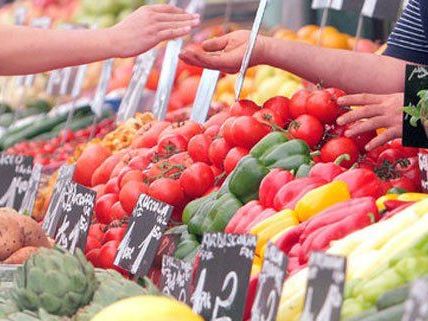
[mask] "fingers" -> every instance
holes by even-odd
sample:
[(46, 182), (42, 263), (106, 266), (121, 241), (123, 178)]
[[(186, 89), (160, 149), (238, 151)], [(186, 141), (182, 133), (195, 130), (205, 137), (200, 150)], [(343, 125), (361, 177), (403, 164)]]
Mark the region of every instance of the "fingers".
[(375, 130), (381, 128), (385, 128), (389, 126), (390, 121), (389, 117), (385, 116), (378, 116), (370, 119), (366, 121), (362, 121), (354, 125), (349, 129), (345, 132), (345, 135), (349, 137), (355, 136), (359, 134)]
[(379, 105), (370, 105), (372, 106), (368, 106), (360, 107), (354, 110), (348, 112), (337, 119), (337, 124), (340, 125), (344, 125), (358, 121), (363, 119), (370, 118), (376, 116), (382, 115), (383, 113), (383, 106)]
[(200, 50), (194, 50), (185, 50), (180, 54), (180, 58), (185, 62), (191, 65), (199, 66), (204, 68), (215, 69), (215, 65), (212, 61), (211, 57), (206, 53), (200, 52)]
[(173, 14), (161, 13), (156, 15), (156, 16), (157, 21), (164, 22), (179, 21), (198, 20), (199, 22), (200, 17), (201, 16), (197, 14), (193, 14), (185, 13), (184, 12), (180, 14)]
[(402, 128), (401, 126), (397, 126), (387, 130), (383, 133), (375, 138), (367, 144), (365, 148), (369, 151), (374, 149), (385, 144), (386, 143), (397, 138), (403, 137), (402, 136)]
[(356, 95), (351, 95), (340, 97), (337, 102), (341, 106), (360, 106), (367, 105), (378, 104), (382, 103), (383, 99), (383, 96), (378, 95), (364, 94), (358, 94)]
[(148, 8), (156, 12), (163, 13), (182, 13), (186, 12), (182, 9), (174, 6), (163, 4), (158, 4), (156, 5), (146, 6), (142, 8)]
[(228, 43), (228, 35), (224, 36), (209, 40), (205, 41), (202, 45), (204, 50), (210, 52), (220, 51), (225, 49)]
[(163, 22), (159, 23), (156, 25), (156, 29), (160, 32), (161, 31), (168, 30), (181, 29), (187, 27), (191, 28), (199, 25), (199, 19), (197, 20), (184, 21), (172, 22)]
[(164, 41), (170, 40), (188, 35), (190, 32), (192, 28), (190, 26), (186, 26), (186, 27), (171, 29), (161, 30), (163, 31), (158, 32), (158, 37), (157, 37), (159, 42)]

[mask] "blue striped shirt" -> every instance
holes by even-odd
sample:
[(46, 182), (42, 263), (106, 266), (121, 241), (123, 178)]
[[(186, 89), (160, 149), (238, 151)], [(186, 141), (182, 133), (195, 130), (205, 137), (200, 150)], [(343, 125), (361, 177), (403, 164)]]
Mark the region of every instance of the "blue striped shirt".
[(396, 25), (388, 40), (388, 47), (384, 54), (418, 64), (428, 65), (428, 0), (410, 0), (403, 13)]

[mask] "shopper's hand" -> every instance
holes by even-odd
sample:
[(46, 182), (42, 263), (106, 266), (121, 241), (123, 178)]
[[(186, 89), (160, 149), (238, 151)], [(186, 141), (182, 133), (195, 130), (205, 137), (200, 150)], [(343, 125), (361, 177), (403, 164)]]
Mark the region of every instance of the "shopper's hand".
[(163, 41), (169, 40), (187, 35), (191, 29), (199, 24), (199, 15), (195, 14), (190, 14), (179, 8), (167, 5), (153, 5), (149, 6), (143, 6), (131, 14), (121, 22), (109, 29), (111, 43), (116, 49), (116, 56), (121, 57), (130, 57), (138, 55), (147, 51)]
[(358, 108), (347, 113), (338, 118), (337, 123), (340, 125), (355, 123), (350, 129), (345, 132), (346, 136), (351, 137), (365, 132), (383, 128), (387, 130), (375, 138), (367, 144), (366, 149), (371, 150), (386, 143), (387, 142), (402, 136), (403, 108), (404, 97), (403, 93), (388, 95), (376, 95), (364, 94), (345, 96), (338, 99), (338, 104), (342, 106), (357, 106)]
[[(227, 34), (221, 37), (205, 41), (202, 46), (203, 50), (193, 49), (183, 51), (180, 56), (186, 63), (210, 69), (215, 69), (230, 73), (234, 73), (239, 72), (246, 49), (250, 34), (250, 32), (242, 30)], [(264, 50), (265, 42), (265, 38), (261, 36), (258, 36), (256, 46), (253, 53), (250, 65), (254, 65), (259, 64)]]

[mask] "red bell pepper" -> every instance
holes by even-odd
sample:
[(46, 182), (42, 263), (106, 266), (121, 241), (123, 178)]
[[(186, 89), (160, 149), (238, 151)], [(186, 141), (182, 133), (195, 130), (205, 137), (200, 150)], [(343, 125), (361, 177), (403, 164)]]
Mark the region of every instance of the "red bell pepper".
[(370, 197), (366, 197), (362, 198), (359, 198), (339, 203), (328, 208), (311, 219), (309, 220), (307, 225), (301, 236), (299, 241), (303, 243), (308, 236), (312, 234), (317, 230), (324, 227), (338, 222), (355, 213), (369, 213), (373, 214), (374, 220), (378, 221), (380, 218), (376, 204), (375, 198)]
[(319, 163), (314, 165), (311, 169), (309, 173), (308, 177), (317, 177), (323, 179), (327, 182), (331, 182), (336, 177), (346, 171), (347, 170), (339, 165), (341, 161), (346, 159), (350, 159), (349, 155), (346, 154), (341, 156), (334, 162), (330, 163)]
[(278, 247), (279, 249), (285, 253), (289, 253), (289, 252), (295, 244), (298, 244), (299, 242), (300, 237), (304, 230), (308, 222), (304, 222), (293, 228), (286, 231), (281, 237), (277, 239), (275, 243)]
[(336, 177), (333, 181), (344, 181), (348, 186), (351, 193), (352, 198), (366, 197), (368, 196), (372, 197), (376, 199), (380, 197), (385, 194), (386, 190), (386, 186), (384, 182), (372, 171), (367, 169), (361, 168), (352, 169), (345, 172)]
[(397, 214), (401, 212), (408, 207), (414, 204), (414, 202), (407, 202), (405, 203), (391, 211), (386, 212), (382, 217), (381, 221), (383, 221), (389, 219)]
[(260, 202), (264, 207), (269, 208), (273, 208), (273, 201), (275, 196), (281, 187), (290, 182), (295, 178), (291, 173), (292, 172), (286, 171), (278, 168), (271, 171), (262, 181), (259, 190), (259, 198)]
[(260, 206), (260, 203), (255, 200), (248, 203), (239, 209), (232, 218), (229, 222), (225, 229), (225, 233), (234, 233), (234, 232), (236, 228), (242, 220), (246, 219), (245, 218), (248, 214), (249, 210), (256, 206)]
[(232, 233), (243, 234), (245, 234), (249, 225), (256, 220), (262, 214), (265, 209), (260, 204), (256, 204), (251, 208), (250, 208), (246, 216), (242, 219), (239, 222)]
[(284, 209), (294, 209), (296, 204), (306, 193), (327, 183), (325, 180), (316, 177), (312, 178), (308, 177), (299, 178), (285, 185), (279, 190), (274, 199), (274, 206), (275, 210), (280, 211)]
[(251, 276), (247, 292), (246, 302), (244, 312), (244, 318), (242, 319), (246, 320), (250, 318), (251, 316), (251, 312), (254, 302), (256, 294), (259, 277), (259, 273), (258, 275)]
[(259, 223), (268, 218), (276, 214), (278, 212), (271, 208), (267, 208), (256, 217), (249, 225), (245, 227), (245, 233), (249, 233), (252, 228)]

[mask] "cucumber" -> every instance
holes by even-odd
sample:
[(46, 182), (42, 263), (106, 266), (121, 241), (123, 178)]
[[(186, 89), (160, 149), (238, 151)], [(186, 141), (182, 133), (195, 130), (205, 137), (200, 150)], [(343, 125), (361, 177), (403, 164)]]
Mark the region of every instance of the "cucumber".
[(372, 308), (370, 309), (365, 311), (353, 317), (347, 319), (344, 321), (359, 321), (373, 315), (378, 313), (379, 312), (376, 308)]
[(50, 110), (52, 106), (51, 105), (48, 101), (40, 99), (36, 100), (34, 100), (27, 103), (26, 106), (28, 108), (32, 108), (37, 110), (40, 112), (46, 112)]
[(404, 308), (405, 304), (403, 303), (401, 304), (395, 305), (388, 308), (377, 313), (358, 319), (358, 321), (401, 321), (402, 318), (404, 313)]
[(406, 284), (408, 285), (403, 286), (391, 291), (385, 293), (380, 297), (376, 303), (376, 308), (377, 306), (378, 310), (383, 310), (392, 306), (402, 303), (406, 301), (409, 293), (410, 288), (410, 284)]
[(13, 113), (5, 113), (1, 115), (0, 116), (0, 127), (8, 127), (12, 124), (14, 120), (14, 116)]
[(32, 138), (29, 140), (36, 141), (45, 140), (49, 140), (58, 136), (58, 133), (56, 132), (51, 131), (49, 132), (43, 133)]

